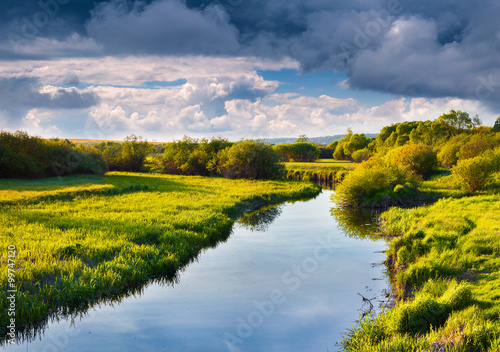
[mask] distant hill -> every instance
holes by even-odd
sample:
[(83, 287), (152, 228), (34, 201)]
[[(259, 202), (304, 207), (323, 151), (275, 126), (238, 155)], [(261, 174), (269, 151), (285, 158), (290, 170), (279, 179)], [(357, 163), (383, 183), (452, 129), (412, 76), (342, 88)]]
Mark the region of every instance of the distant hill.
[[(345, 136), (345, 134), (343, 135), (339, 135), (319, 137), (312, 137), (308, 138), (310, 142), (321, 145), (327, 145), (335, 141), (337, 141), (341, 139)], [(297, 139), (299, 137), (291, 137), (289, 138), (268, 138), (264, 139), (264, 142), (270, 144), (275, 144), (294, 143)], [(368, 138), (375, 137), (378, 135), (376, 134), (366, 134), (364, 135)]]

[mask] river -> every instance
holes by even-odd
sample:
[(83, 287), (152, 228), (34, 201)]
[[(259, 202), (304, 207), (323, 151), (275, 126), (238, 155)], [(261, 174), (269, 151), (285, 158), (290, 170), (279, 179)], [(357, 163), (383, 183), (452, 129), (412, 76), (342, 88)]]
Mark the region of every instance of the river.
[(151, 283), (138, 294), (127, 297), (115, 304), (104, 304), (72, 318), (49, 322), (44, 332), (30, 341), (5, 347), (8, 351), (184, 351), (288, 351), (337, 351), (342, 335), (369, 305), (360, 295), (370, 299), (376, 308), (384, 298), (389, 282), (382, 264), (386, 242), (372, 235), (378, 230), (370, 219), (335, 208), (331, 200), (332, 191), (324, 190), (318, 197), (307, 201), (289, 202), (245, 217), (236, 223), (228, 240), (204, 252), (169, 284)]

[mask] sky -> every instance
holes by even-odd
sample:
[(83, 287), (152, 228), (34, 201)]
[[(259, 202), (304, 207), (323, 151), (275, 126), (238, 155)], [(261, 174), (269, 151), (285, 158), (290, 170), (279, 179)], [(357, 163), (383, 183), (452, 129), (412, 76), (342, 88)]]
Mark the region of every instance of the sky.
[(130, 134), (140, 135), (150, 140), (169, 141), (183, 136), (200, 137), (222, 136), (234, 140), (245, 138), (292, 137), (304, 134), (310, 137), (343, 134), (349, 127), (356, 133), (378, 133), (383, 126), (405, 121), (432, 120), (452, 109), (466, 111), (479, 116), (484, 125), (492, 126), (500, 112), (500, 3), (493, 0), (472, 1), (466, 0), (215, 0), (8, 0), (0, 2), (0, 130), (22, 130), (44, 137), (104, 139), (121, 139)]

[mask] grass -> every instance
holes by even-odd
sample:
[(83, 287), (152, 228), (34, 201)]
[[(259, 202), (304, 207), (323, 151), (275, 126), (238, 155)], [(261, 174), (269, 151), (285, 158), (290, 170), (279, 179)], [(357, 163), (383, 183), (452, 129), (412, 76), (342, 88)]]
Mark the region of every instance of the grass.
[[(439, 200), (435, 204), (413, 209), (392, 208), (382, 215), (385, 234), (397, 237), (391, 241), (388, 251), (388, 264), (392, 268), (394, 285), (400, 299), (394, 308), (376, 317), (363, 318), (359, 325), (348, 332), (343, 347), (350, 351), (500, 351), (500, 194), (468, 196), (460, 199), (447, 198)], [(447, 182), (442, 180), (431, 180), (431, 182)]]
[(341, 161), (330, 159), (319, 159), (314, 162), (289, 162), (285, 163), (286, 171), (286, 177), (290, 179), (321, 181), (331, 181), (336, 182), (342, 180), (346, 174), (348, 172), (354, 168), (356, 164), (348, 161)]
[[(319, 185), (285, 180), (267, 181), (233, 180), (213, 178), (111, 172), (104, 179), (96, 176), (76, 176), (32, 181), (0, 180), (0, 225), (2, 229), (0, 240), (4, 252), (0, 254), (2, 266), (7, 266), (7, 246), (15, 245), (17, 253), (15, 267), (18, 293), (16, 301), (16, 331), (32, 331), (54, 313), (64, 314), (101, 299), (115, 297), (137, 288), (152, 279), (173, 277), (179, 269), (195, 258), (202, 249), (215, 245), (229, 236), (234, 220), (247, 211), (262, 205), (290, 199), (314, 196), (319, 193)], [(7, 270), (1, 270), (0, 283), (5, 293), (8, 280)], [(2, 313), (0, 330), (5, 337), (8, 315)], [(7, 295), (0, 297), (0, 310), (5, 312), (8, 306)]]

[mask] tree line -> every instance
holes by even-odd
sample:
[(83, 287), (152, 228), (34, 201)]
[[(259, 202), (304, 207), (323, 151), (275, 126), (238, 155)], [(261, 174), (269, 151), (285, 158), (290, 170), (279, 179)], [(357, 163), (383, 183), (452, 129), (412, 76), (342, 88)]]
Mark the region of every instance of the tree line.
[[(414, 177), (425, 178), (439, 166), (461, 170), (466, 166), (465, 160), (472, 159), (500, 145), (500, 116), (492, 128), (483, 126), (477, 116), (472, 117), (466, 112), (452, 110), (432, 121), (415, 121), (399, 123), (384, 127), (376, 137), (369, 138), (362, 134), (354, 134), (351, 130), (341, 139), (327, 146), (319, 146), (311, 142), (303, 135), (293, 143), (270, 145), (262, 141), (246, 140), (231, 142), (224, 138), (196, 139), (188, 137), (165, 144), (153, 144), (136, 135), (127, 136), (122, 143), (108, 141), (90, 145), (76, 145), (66, 139), (45, 139), (19, 131), (13, 133), (0, 131), (0, 178), (39, 178), (81, 173), (93, 173), (101, 175), (108, 171), (150, 171), (186, 175), (219, 176), (231, 178), (271, 178), (284, 176), (284, 162), (315, 162), (319, 157), (353, 161), (367, 165), (377, 165), (376, 160), (386, 160), (379, 165), (396, 165)], [(473, 186), (470, 191), (478, 190), (481, 186)], [(495, 169), (494, 165), (486, 169)]]
[(347, 176), (338, 188), (335, 196), (339, 203), (352, 206), (385, 206), (397, 204), (403, 199), (418, 198), (417, 183), (430, 177), (439, 167), (450, 170), (456, 185), (473, 193), (483, 189), (500, 170), (500, 116), (493, 127), (482, 126), (478, 116), (472, 117), (466, 112), (452, 110), (431, 121), (415, 121), (399, 123), (384, 127), (376, 138), (370, 139), (354, 134), (350, 130), (344, 138), (330, 146), (335, 150), (333, 155), (335, 159), (348, 159), (360, 162), (359, 166)]

